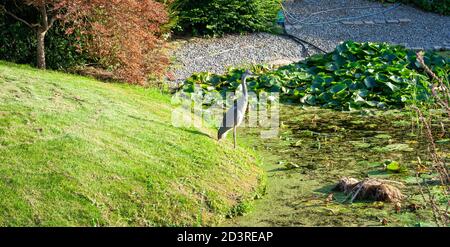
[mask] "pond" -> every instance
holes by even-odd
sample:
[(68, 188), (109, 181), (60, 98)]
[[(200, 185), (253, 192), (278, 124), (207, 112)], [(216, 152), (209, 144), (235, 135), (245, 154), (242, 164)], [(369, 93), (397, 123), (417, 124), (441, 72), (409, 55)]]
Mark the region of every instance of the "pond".
[[(279, 137), (270, 139), (261, 139), (257, 128), (243, 128), (239, 129), (243, 139), (263, 156), (267, 179), (266, 195), (255, 202), (251, 211), (245, 215), (227, 220), (223, 225), (230, 226), (349, 226), (424, 226), (433, 224), (431, 209), (426, 208), (419, 190), (418, 181), (415, 175), (419, 157), (424, 165), (430, 161), (426, 140), (422, 134), (423, 130), (415, 113), (404, 110), (391, 110), (387, 111), (369, 110), (350, 112), (342, 112), (312, 107), (303, 107), (291, 105), (282, 105), (280, 116), (281, 127)], [(384, 202), (356, 201), (351, 204), (343, 202), (346, 197), (343, 193), (331, 190), (344, 175), (360, 179), (369, 177), (387, 179), (400, 182), (404, 185), (401, 190), (407, 196), (401, 203), (401, 211), (395, 210), (393, 204)], [(438, 111), (434, 113), (440, 118), (433, 126), (438, 134), (437, 141), (438, 152), (444, 157), (447, 165), (450, 159), (450, 135), (440, 125), (450, 126), (450, 120)], [(443, 188), (433, 185), (432, 189), (441, 203), (447, 203), (448, 199), (442, 193)], [(386, 165), (394, 162), (401, 166), (401, 172), (395, 173), (386, 170)], [(327, 200), (332, 192), (333, 200)]]

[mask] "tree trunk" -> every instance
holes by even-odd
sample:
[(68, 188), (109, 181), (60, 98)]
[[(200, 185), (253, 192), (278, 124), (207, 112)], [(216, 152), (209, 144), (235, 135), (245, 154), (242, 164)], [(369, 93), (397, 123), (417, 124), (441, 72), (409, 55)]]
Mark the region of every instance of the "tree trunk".
[(45, 39), (46, 31), (38, 30), (37, 31), (37, 67), (41, 69), (45, 69), (46, 68), (45, 51)]

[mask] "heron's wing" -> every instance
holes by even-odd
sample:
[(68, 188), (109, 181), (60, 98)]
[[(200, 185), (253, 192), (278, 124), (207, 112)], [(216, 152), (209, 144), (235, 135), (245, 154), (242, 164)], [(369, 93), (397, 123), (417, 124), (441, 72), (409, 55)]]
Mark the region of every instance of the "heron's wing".
[(233, 127), (238, 125), (242, 122), (247, 106), (248, 101), (243, 98), (239, 98), (236, 102), (223, 116), (222, 124), (221, 127)]
[(241, 111), (236, 106), (231, 107), (225, 114), (223, 114), (222, 124), (221, 127), (232, 127), (236, 126), (240, 119), (242, 115)]

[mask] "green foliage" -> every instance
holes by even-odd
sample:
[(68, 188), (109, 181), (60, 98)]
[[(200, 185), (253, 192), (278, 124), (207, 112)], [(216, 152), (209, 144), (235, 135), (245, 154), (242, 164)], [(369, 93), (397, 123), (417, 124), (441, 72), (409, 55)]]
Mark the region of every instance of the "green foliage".
[(385, 161), (386, 169), (388, 172), (399, 173), (405, 170), (405, 168), (397, 162), (395, 161)]
[(178, 13), (178, 26), (177, 31), (190, 32), (195, 35), (206, 35), (219, 36), (225, 33), (236, 33), (262, 31), (268, 31), (273, 27), (278, 12), (280, 8), (280, 0), (248, 0), (244, 1), (240, 0), (175, 0), (171, 7), (173, 11)]
[[(264, 66), (253, 66), (252, 71), (258, 76), (254, 78), (249, 78), (247, 82), (249, 89), (257, 93), (264, 92), (280, 92), (282, 97), (294, 101), (299, 101), (305, 104), (337, 109), (357, 109), (363, 107), (376, 107), (380, 108), (397, 107), (402, 107), (406, 104), (417, 104), (430, 101), (430, 84), (429, 80), (416, 61), (415, 52), (399, 46), (394, 46), (383, 43), (359, 43), (348, 41), (338, 46), (333, 52), (323, 55), (314, 55), (303, 61), (285, 66), (275, 70), (270, 70)], [(216, 75), (206, 72), (193, 75), (185, 81), (184, 90), (191, 93), (196, 85), (201, 85), (204, 91), (219, 92), (224, 95), (226, 91), (233, 91), (237, 88), (243, 69), (230, 68), (229, 72), (224, 75)], [(448, 59), (429, 52), (425, 57), (426, 62), (440, 78), (448, 78), (450, 68)]]
[[(0, 15), (0, 59), (16, 63), (36, 65), (36, 48), (37, 44), (35, 32), (23, 24), (12, 19), (5, 15)], [(64, 27), (57, 23), (53, 28), (51, 28), (46, 36), (46, 60), (48, 68), (55, 69), (64, 69), (83, 64), (90, 60), (87, 55), (77, 51), (76, 46), (81, 46), (84, 44), (73, 35), (68, 36), (65, 33)]]
[(64, 69), (71, 68), (78, 65), (84, 65), (87, 63), (92, 63), (98, 60), (90, 56), (86, 53), (81, 51), (85, 44), (83, 41), (76, 33), (69, 35), (65, 34), (65, 27), (57, 25), (50, 29), (46, 38), (46, 51), (47, 67), (54, 69)]
[(406, 4), (410, 4), (426, 11), (434, 12), (445, 15), (450, 15), (450, 0), (380, 0), (378, 1), (385, 2), (393, 3), (396, 2), (401, 2)]

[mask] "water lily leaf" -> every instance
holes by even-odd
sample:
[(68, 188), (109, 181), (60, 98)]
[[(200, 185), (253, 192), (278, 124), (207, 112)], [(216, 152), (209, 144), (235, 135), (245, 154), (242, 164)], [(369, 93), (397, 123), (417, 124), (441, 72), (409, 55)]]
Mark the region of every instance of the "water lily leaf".
[(337, 84), (332, 87), (331, 86), (330, 92), (333, 93), (338, 93), (346, 89), (347, 89), (347, 85), (344, 83), (340, 83), (338, 84)]
[(385, 85), (389, 87), (393, 92), (395, 92), (399, 90), (399, 87), (398, 87), (390, 82), (388, 81), (384, 83), (386, 84)]
[(295, 77), (299, 80), (306, 80), (311, 78), (311, 75), (305, 72), (297, 72), (296, 74), (295, 72)]
[(369, 76), (370, 77), (366, 77), (364, 80), (364, 84), (365, 84), (367, 88), (372, 88), (376, 86), (377, 86), (375, 79), (373, 77)]
[[(256, 77), (248, 78), (248, 88), (256, 92), (267, 91), (281, 91), (286, 99), (296, 101), (300, 100), (307, 104), (318, 105), (343, 110), (356, 109), (364, 107), (381, 108), (402, 107), (409, 103), (431, 102), (430, 80), (426, 73), (417, 62), (415, 52), (407, 50), (403, 47), (380, 43), (360, 43), (349, 41), (336, 47), (336, 51), (326, 54), (318, 54), (301, 61), (274, 69), (269, 69), (268, 65), (257, 65), (250, 67)], [(226, 74), (218, 75), (207, 72), (195, 73), (185, 80), (182, 90), (188, 93), (192, 93), (199, 88), (204, 92), (218, 91), (224, 94), (228, 91), (234, 91), (240, 84), (240, 79), (246, 69), (229, 67)], [(426, 52), (424, 56), (425, 61), (438, 77), (446, 78), (450, 72), (448, 59), (433, 53)]]
[(399, 83), (403, 82), (402, 81), (402, 79), (400, 77), (393, 75), (388, 78), (394, 82)]
[(354, 98), (354, 102), (359, 103), (364, 103), (367, 101), (365, 99), (360, 96), (361, 95), (356, 94)]
[(377, 134), (379, 135), (375, 135), (374, 137), (380, 139), (390, 139), (393, 137), (391, 135), (385, 134)]
[(334, 63), (330, 62), (325, 65), (326, 70), (330, 71), (334, 71), (338, 69), (338, 66)]
[(386, 167), (386, 170), (390, 172), (398, 173), (400, 172), (402, 167), (401, 166), (400, 164), (394, 161), (390, 162)]
[(375, 151), (380, 152), (396, 152), (400, 151), (409, 152), (414, 151), (414, 149), (408, 146), (410, 145), (407, 144), (390, 144), (384, 147), (378, 147), (374, 148)]
[(450, 143), (450, 138), (446, 138), (448, 139), (441, 139), (436, 141), (437, 144), (441, 144)]
[(300, 102), (306, 104), (304, 103), (311, 105), (315, 105), (316, 101), (316, 100), (315, 96), (308, 94), (306, 95), (300, 99)]

